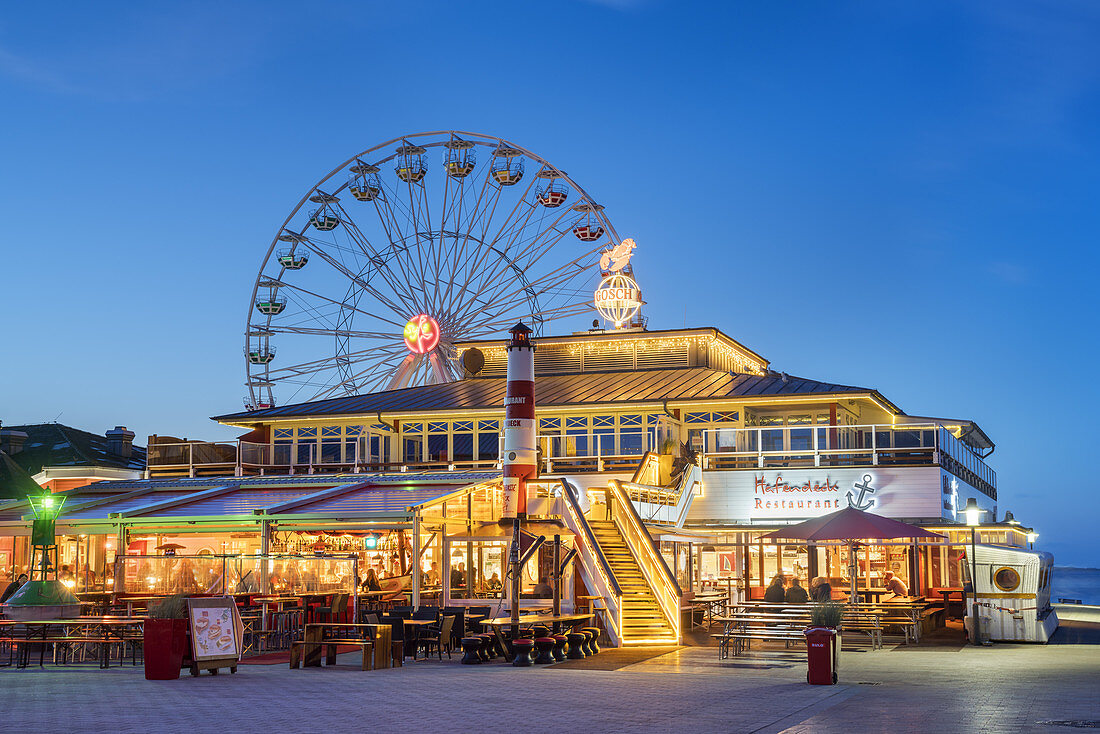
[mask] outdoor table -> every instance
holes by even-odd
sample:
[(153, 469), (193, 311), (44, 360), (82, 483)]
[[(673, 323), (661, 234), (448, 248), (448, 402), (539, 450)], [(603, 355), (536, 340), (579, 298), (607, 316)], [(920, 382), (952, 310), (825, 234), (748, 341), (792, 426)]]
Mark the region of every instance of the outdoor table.
[[(317, 643), (307, 646), (303, 656), (302, 667), (320, 667), (326, 631), (349, 629), (365, 629), (373, 632), (373, 642), (374, 668), (390, 668), (392, 661), (392, 627), (387, 624), (322, 622), (318, 623), (307, 623), (304, 627), (303, 639), (308, 643)], [(325, 656), (325, 662), (329, 665), (335, 664), (335, 645), (330, 645)]]
[(404, 619), (403, 623), (406, 633), (411, 630), (413, 635), (405, 634), (405, 648), (406, 652), (411, 649), (411, 657), (416, 660), (417, 641), (419, 638), (420, 632), (423, 628), (439, 624), (436, 620), (416, 619)]
[(147, 609), (150, 602), (158, 601), (167, 598), (163, 595), (148, 595), (146, 596), (131, 596), (123, 597), (118, 599), (119, 604), (125, 602), (127, 609), (127, 616), (133, 616), (133, 608), (135, 603), (144, 603)]
[[(518, 622), (521, 625), (552, 623), (555, 634), (559, 632), (562, 623), (578, 623), (590, 620), (594, 617), (591, 613), (580, 613), (576, 614), (551, 615), (533, 614), (520, 614)], [(481, 625), (499, 628), (511, 625), (513, 620), (509, 617), (500, 617), (480, 620)], [(571, 628), (577, 624), (570, 624)]]
[(263, 618), (261, 624), (261, 630), (267, 631), (267, 624), (269, 604), (276, 604), (276, 611), (282, 611), (283, 605), (289, 603), (298, 603), (298, 597), (292, 596), (265, 596), (263, 597), (253, 597), (254, 601), (261, 603)]
[(858, 589), (857, 593), (862, 596), (865, 602), (872, 603), (878, 603), (883, 595), (890, 592), (889, 590), (884, 588), (867, 588), (865, 589)]
[[(702, 606), (704, 611), (704, 620), (709, 619), (709, 622), (700, 626), (708, 628), (714, 624), (715, 618), (715, 606), (726, 606), (728, 598), (725, 594), (697, 594), (693, 599), (689, 600), (689, 604), (693, 607)], [(695, 629), (694, 615), (692, 615), (692, 628)]]
[[(124, 634), (126, 629), (143, 624), (143, 618), (109, 616), (99, 617), (81, 617), (76, 618), (45, 620), (1, 620), (0, 625), (7, 627), (22, 625), (26, 630), (25, 640), (40, 640), (43, 646), (40, 655), (40, 667), (43, 663), (45, 646), (50, 642), (49, 631), (51, 627), (98, 627), (102, 634), (103, 639), (110, 639), (113, 635), (120, 642), (126, 642)], [(100, 668), (109, 668), (109, 649), (107, 644), (100, 643)], [(29, 649), (23, 646), (19, 654), (17, 667), (24, 668), (29, 664)]]

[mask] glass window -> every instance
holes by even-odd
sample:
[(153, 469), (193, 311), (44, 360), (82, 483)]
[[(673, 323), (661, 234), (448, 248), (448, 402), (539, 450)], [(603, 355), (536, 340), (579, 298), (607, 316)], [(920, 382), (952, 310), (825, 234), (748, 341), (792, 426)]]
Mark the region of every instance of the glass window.
[(448, 425), (447, 422), (429, 422), (427, 428), (429, 433), (446, 433), (448, 429)]
[(619, 422), (620, 426), (642, 426), (642, 415), (638, 414), (636, 415), (621, 415), (619, 418)]
[[(474, 458), (474, 435), (470, 432), (456, 432), (453, 435), (453, 444), (452, 461), (472, 461)], [(468, 426), (472, 426), (472, 423), (467, 423)], [(456, 423), (456, 427), (460, 424)]]
[(287, 428), (276, 428), (274, 431), (274, 439), (289, 439), (293, 437), (293, 429)]
[(494, 420), (478, 421), (478, 430), (481, 432), (499, 432), (499, 421)]
[(478, 434), (478, 460), (496, 460), (499, 456), (499, 435), (495, 432), (482, 432)]
[(727, 411), (725, 412), (716, 412), (712, 414), (712, 422), (739, 422), (739, 411)]
[(317, 427), (307, 427), (305, 428), (297, 428), (297, 434), (299, 438), (316, 438), (317, 434)]
[(693, 412), (685, 414), (685, 423), (706, 423), (711, 421), (711, 414), (708, 412)]
[(421, 436), (415, 436), (403, 435), (403, 442), (404, 449), (403, 453), (404, 461), (409, 462), (419, 462), (423, 460), (422, 455), (423, 440)]
[(325, 426), (321, 428), (321, 437), (338, 437), (342, 435), (342, 431), (340, 426)]
[(364, 427), (361, 425), (353, 425), (351, 426), (347, 426), (345, 432), (347, 436), (356, 436), (361, 435), (364, 431)]
[(452, 426), (452, 430), (455, 432), (473, 432), (473, 421), (455, 421)]
[(445, 433), (441, 434), (430, 434), (428, 437), (428, 461), (444, 462), (448, 461), (448, 436)]
[(540, 432), (548, 432), (560, 430), (561, 426), (561, 420), (558, 416), (553, 418), (543, 418), (539, 419), (539, 428)]
[(593, 418), (593, 427), (599, 427), (614, 426), (615, 422), (613, 415), (599, 415), (594, 417)]
[(573, 417), (566, 417), (566, 428), (583, 428), (587, 429), (588, 425), (587, 418), (582, 416), (579, 417), (575, 416)]
[(423, 433), (423, 423), (417, 422), (413, 423), (407, 423), (402, 426), (402, 433)]

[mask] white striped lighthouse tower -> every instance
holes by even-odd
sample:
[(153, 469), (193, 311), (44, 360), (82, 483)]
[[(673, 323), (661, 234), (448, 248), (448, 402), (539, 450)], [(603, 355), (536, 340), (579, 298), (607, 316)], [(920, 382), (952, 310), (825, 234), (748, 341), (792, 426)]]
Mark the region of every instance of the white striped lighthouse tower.
[(534, 394), (534, 355), (535, 347), (530, 338), (531, 329), (521, 322), (510, 329), (511, 339), (507, 347), (507, 382), (505, 408), (503, 463), (504, 496), (503, 518), (525, 518), (527, 510), (527, 481), (534, 478), (536, 474), (537, 451)]

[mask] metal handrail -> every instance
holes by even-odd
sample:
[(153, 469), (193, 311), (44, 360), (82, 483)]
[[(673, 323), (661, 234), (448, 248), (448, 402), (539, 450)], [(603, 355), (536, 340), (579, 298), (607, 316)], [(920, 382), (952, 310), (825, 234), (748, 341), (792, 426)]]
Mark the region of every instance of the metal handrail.
[(579, 504), (579, 499), (576, 495), (576, 489), (565, 478), (561, 478), (562, 494), (570, 517), (581, 532), (581, 537), (593, 556), (598, 562), (603, 575), (610, 589), (613, 598), (609, 599), (607, 623), (614, 628), (615, 635), (621, 640), (621, 601), (623, 593), (615, 575), (601, 547), (595, 537)]
[(682, 595), (682, 590), (661, 554), (655, 548), (651, 537), (646, 529), (642, 520), (620, 481), (612, 479), (608, 482), (614, 496), (616, 511), (614, 515), (616, 523), (631, 549), (635, 554), (640, 569), (649, 582), (660, 607), (675, 632), (677, 640), (681, 638), (679, 606)]

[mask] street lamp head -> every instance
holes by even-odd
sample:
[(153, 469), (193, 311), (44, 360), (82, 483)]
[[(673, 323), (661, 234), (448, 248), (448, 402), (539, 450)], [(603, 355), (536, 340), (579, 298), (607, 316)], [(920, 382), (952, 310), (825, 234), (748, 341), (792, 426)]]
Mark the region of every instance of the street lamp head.
[(1032, 544), (1039, 538), (1039, 534), (1035, 532), (1027, 532), (1027, 543)]
[(975, 499), (971, 496), (967, 501), (963, 511), (966, 517), (966, 524), (974, 528), (980, 524), (980, 516), (984, 511), (977, 504)]
[(1015, 519), (1011, 511), (1006, 511), (1004, 521), (1005, 524), (1014, 525), (1020, 525), (1020, 522)]

